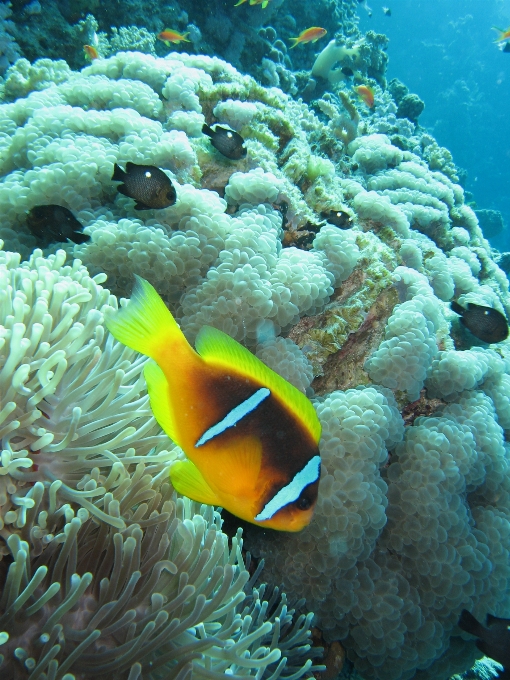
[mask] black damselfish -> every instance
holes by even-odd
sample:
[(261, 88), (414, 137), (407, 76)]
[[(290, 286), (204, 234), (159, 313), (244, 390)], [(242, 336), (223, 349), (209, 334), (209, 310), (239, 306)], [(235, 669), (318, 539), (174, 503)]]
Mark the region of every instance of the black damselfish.
[(28, 212), (26, 222), (28, 227), (33, 235), (37, 237), (45, 246), (55, 242), (70, 240), (78, 245), (90, 240), (90, 236), (83, 233), (83, 225), (75, 218), (73, 214), (68, 208), (54, 204), (44, 205), (35, 206)]
[(464, 631), (479, 638), (476, 642), (476, 646), (486, 655), (503, 666), (505, 669), (496, 676), (500, 680), (510, 680), (510, 619), (499, 618), (488, 614), (486, 623), (488, 628), (484, 627), (471, 613), (464, 609), (461, 613), (458, 623), (459, 627)]
[(120, 193), (136, 201), (135, 210), (160, 209), (166, 208), (176, 203), (176, 191), (171, 181), (165, 173), (157, 167), (144, 165), (139, 165), (128, 161), (125, 172), (115, 163), (112, 180), (123, 182), (117, 189)]
[(205, 124), (202, 126), (202, 132), (210, 137), (212, 145), (223, 155), (232, 160), (239, 160), (247, 155), (247, 151), (243, 137), (238, 133), (230, 129), (215, 125), (214, 129)]
[(473, 335), (484, 342), (491, 344), (505, 340), (508, 336), (509, 331), (507, 319), (501, 312), (493, 308), (480, 305), (469, 302), (466, 309), (456, 302), (452, 300), (451, 305), (452, 310), (461, 316), (460, 321)]
[(340, 210), (332, 210), (328, 211), (321, 212), (321, 217), (331, 224), (338, 227), (342, 229), (346, 229), (352, 227), (352, 223), (351, 216), (347, 212)]

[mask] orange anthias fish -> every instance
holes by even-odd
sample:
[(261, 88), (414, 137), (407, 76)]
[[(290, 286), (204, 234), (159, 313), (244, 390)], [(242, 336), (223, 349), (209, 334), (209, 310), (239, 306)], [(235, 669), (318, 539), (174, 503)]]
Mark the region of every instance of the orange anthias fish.
[(327, 30), (323, 28), (319, 27), (311, 27), (303, 31), (302, 31), (298, 37), (291, 38), (291, 40), (295, 41), (291, 48), (292, 50), (295, 46), (300, 43), (304, 43), (315, 42), (327, 34)]
[(248, 350), (224, 333), (212, 327), (203, 326), (196, 339), (196, 351), (190, 346), (175, 320), (154, 288), (145, 279), (137, 278), (129, 304), (106, 318), (107, 328), (119, 341), (151, 358), (144, 371), (151, 405), (155, 418), (170, 438), (184, 450), (188, 460), (176, 461), (170, 468), (171, 481), (177, 491), (198, 502), (222, 507), (238, 517), (264, 527), (286, 531), (300, 531), (311, 521), (317, 498), (321, 465), (318, 445), (321, 429), (319, 421), (311, 402), (300, 391), (270, 369)]
[(510, 27), (505, 30), (493, 26), (492, 28), (498, 32), (498, 36), (496, 40), (493, 42), (499, 43), (507, 41), (510, 41)]
[(367, 107), (372, 108), (375, 102), (375, 89), (369, 86), (361, 85), (354, 88), (359, 97), (363, 100)]
[(99, 55), (97, 50), (96, 47), (89, 45), (85, 45), (84, 44), (83, 49), (87, 57), (92, 61), (99, 58)]
[[(257, 5), (261, 5), (263, 9), (267, 7), (269, 3), (270, 0), (249, 0), (249, 2), (250, 6)], [(242, 4), (248, 0), (240, 0), (233, 6), (238, 6)]]
[(190, 33), (188, 32), (181, 34), (178, 32), (171, 29), (166, 29), (157, 35), (157, 38), (165, 43), (169, 47), (173, 44), (178, 44), (181, 42), (190, 42), (186, 36)]

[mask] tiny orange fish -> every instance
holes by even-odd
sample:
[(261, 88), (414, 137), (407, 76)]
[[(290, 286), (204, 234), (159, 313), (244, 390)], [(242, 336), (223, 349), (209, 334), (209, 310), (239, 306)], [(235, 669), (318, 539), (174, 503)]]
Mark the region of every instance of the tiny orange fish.
[(83, 49), (87, 57), (92, 61), (99, 58), (99, 54), (97, 50), (94, 46), (88, 45), (87, 44), (83, 46)]
[(311, 27), (303, 31), (302, 31), (298, 37), (291, 38), (291, 40), (295, 41), (291, 48), (292, 50), (295, 46), (300, 43), (304, 43), (315, 42), (327, 34), (327, 30), (323, 28), (319, 27)]
[(191, 42), (185, 37), (190, 33), (188, 32), (181, 34), (174, 30), (170, 29), (166, 29), (157, 35), (157, 38), (165, 43), (169, 48), (173, 44), (178, 44), (181, 42)]
[(493, 26), (492, 28), (498, 32), (498, 36), (496, 40), (493, 42), (497, 43), (500, 43), (506, 41), (510, 41), (510, 27), (509, 27), (505, 30)]
[(367, 107), (372, 108), (375, 102), (375, 90), (369, 86), (361, 85), (354, 88), (359, 97), (363, 100)]

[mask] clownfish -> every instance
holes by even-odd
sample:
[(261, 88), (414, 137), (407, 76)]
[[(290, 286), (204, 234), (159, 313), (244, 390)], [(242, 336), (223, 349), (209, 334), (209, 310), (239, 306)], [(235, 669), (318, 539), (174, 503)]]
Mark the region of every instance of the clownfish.
[(297, 46), (298, 44), (303, 43), (315, 42), (327, 34), (327, 30), (323, 28), (319, 27), (311, 27), (306, 29), (299, 34), (299, 36), (291, 38), (295, 43), (291, 46), (291, 49)]
[(144, 371), (152, 410), (157, 421), (170, 438), (183, 449), (188, 459), (174, 462), (170, 469), (171, 482), (178, 492), (198, 502), (222, 507), (238, 517), (263, 527), (286, 531), (299, 531), (310, 523), (317, 499), (321, 465), (318, 447), (321, 426), (312, 404), (300, 391), (269, 368), (248, 350), (220, 330), (204, 325), (195, 340), (196, 352), (189, 344), (177, 323), (152, 285), (138, 276), (129, 304), (107, 316), (106, 326), (117, 340), (151, 358)]
[(371, 86), (361, 85), (354, 88), (359, 97), (361, 98), (368, 108), (373, 108), (375, 101), (375, 91)]

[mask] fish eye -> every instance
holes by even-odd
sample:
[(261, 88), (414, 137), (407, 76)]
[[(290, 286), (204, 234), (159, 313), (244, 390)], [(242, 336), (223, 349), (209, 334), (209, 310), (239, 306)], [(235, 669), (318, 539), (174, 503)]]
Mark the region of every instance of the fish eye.
[(307, 510), (311, 507), (312, 503), (311, 503), (310, 499), (305, 496), (301, 496), (296, 502), (296, 506), (299, 510), (303, 510), (303, 511)]

